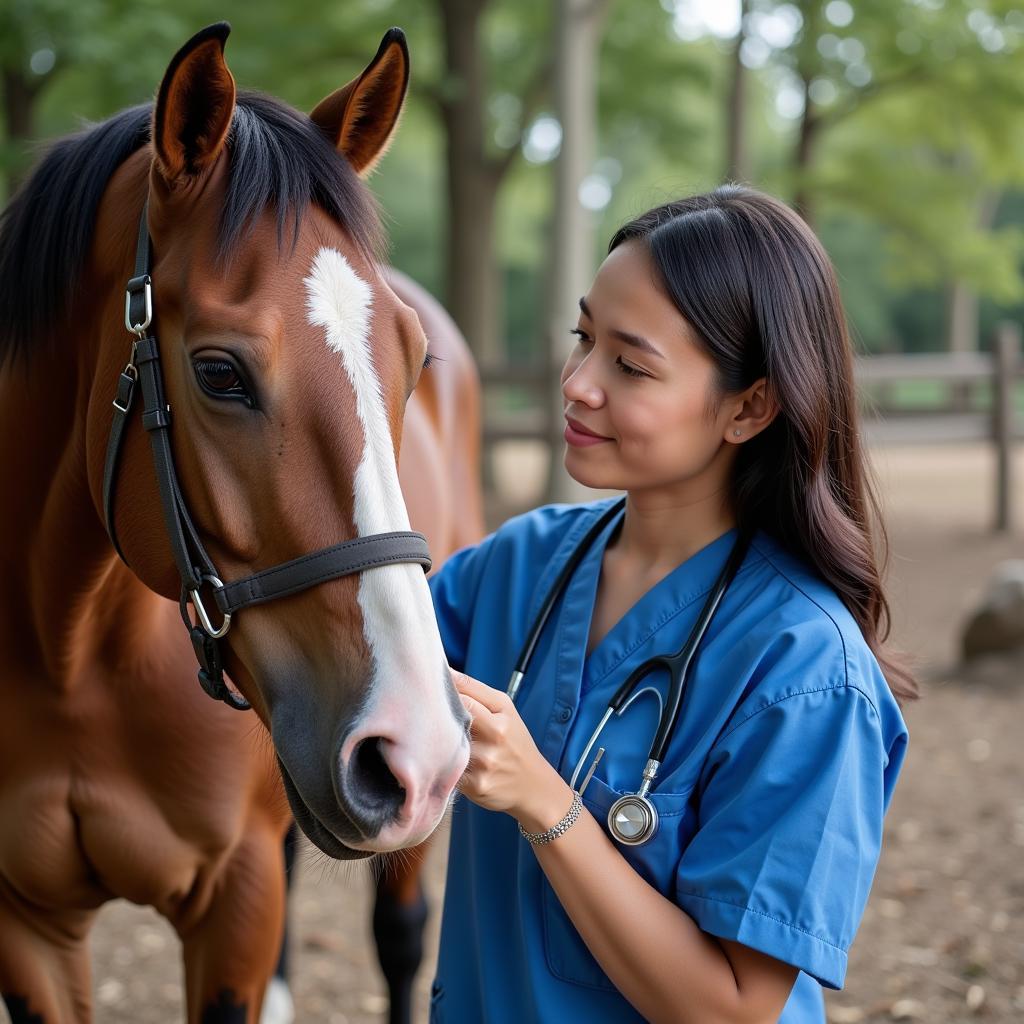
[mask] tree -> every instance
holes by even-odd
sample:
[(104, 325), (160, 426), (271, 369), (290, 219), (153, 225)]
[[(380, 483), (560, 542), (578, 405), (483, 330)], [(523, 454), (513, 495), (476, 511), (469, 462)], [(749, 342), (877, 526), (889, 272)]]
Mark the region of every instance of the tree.
[(495, 362), (501, 351), (498, 338), (498, 299), (494, 231), (497, 195), (508, 172), (519, 153), (522, 137), (548, 84), (549, 58), (542, 48), (531, 56), (528, 79), (519, 83), (522, 106), (519, 134), (494, 153), (487, 108), (490, 95), (482, 35), (484, 17), (491, 0), (438, 0), (446, 65), (441, 82), (428, 90), (438, 106), (445, 132), (449, 229), (446, 250), (446, 297), (448, 309), (478, 356)]
[(740, 182), (749, 180), (750, 170), (746, 124), (747, 120), (747, 70), (743, 60), (747, 31), (749, 8), (749, 0), (740, 0), (739, 27), (731, 55), (730, 81), (726, 119), (727, 130), (724, 180)]
[[(560, 451), (564, 427), (563, 406), (558, 380), (562, 360), (561, 343), (567, 323), (575, 319), (579, 298), (586, 290), (593, 272), (594, 226), (590, 211), (584, 208), (580, 192), (594, 159), (597, 123), (597, 57), (608, 0), (559, 0), (557, 7), (556, 52), (556, 113), (562, 127), (561, 147), (555, 167), (555, 202), (552, 220), (547, 368), (551, 380), (549, 446), (553, 454)], [(551, 459), (547, 491), (549, 500), (566, 500), (572, 492), (571, 482), (557, 457)]]
[[(992, 228), (993, 198), (1024, 181), (1024, 81), (1019, 72), (1019, 53), (1024, 41), (1024, 18), (1011, 3), (980, 4), (972, 0), (920, 3), (909, 0), (801, 1), (794, 5), (752, 0), (747, 31), (761, 43), (753, 61), (780, 81), (779, 93), (798, 114), (791, 157), (773, 177), (810, 222), (827, 215), (865, 217), (882, 226), (892, 279), (903, 286), (944, 285), (949, 295), (948, 345), (954, 348), (972, 347), (975, 335), (973, 289), (1007, 302), (1022, 294), (1018, 264), (1024, 248), (1024, 235), (1015, 227)], [(776, 22), (781, 17), (792, 22), (790, 38), (779, 41)], [(765, 27), (773, 25), (774, 45), (765, 40)]]

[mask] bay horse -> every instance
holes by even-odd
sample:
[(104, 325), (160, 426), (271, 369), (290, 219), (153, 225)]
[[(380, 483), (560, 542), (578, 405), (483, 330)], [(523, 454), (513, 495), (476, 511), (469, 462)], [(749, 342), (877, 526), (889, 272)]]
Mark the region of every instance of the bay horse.
[(440, 556), (475, 536), (481, 515), (472, 471), (479, 402), (473, 372), (457, 349), (431, 370), (422, 323), (385, 277), (377, 210), (362, 180), (385, 150), (403, 105), (410, 65), (403, 35), (391, 29), (365, 71), (304, 115), (262, 94), (238, 92), (223, 56), (229, 26), (219, 23), (196, 34), (171, 60), (153, 107), (136, 107), (54, 145), (6, 210), (0, 227), (0, 472), (3, 482), (0, 609), (0, 991), (14, 1024), (86, 1022), (92, 1013), (86, 937), (99, 906), (116, 897), (154, 906), (182, 937), (188, 1021), (255, 1023), (281, 941), (284, 895), (282, 841), (292, 816), (320, 851), (351, 860), (421, 844), (441, 819), (468, 758), (467, 719), (450, 680), (425, 583), (423, 539), (410, 531), (396, 464), (404, 424), (403, 481), (414, 520)]

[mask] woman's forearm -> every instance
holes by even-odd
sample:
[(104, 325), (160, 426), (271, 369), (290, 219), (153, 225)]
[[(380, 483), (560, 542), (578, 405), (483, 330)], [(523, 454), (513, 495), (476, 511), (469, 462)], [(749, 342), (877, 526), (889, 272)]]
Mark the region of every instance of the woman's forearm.
[[(611, 981), (647, 1020), (685, 1024), (772, 1024), (782, 1011), (798, 970), (744, 946), (707, 935), (676, 904), (645, 883), (585, 809), (577, 822), (555, 841), (535, 847), (540, 865), (580, 935)], [(464, 703), (473, 718), (471, 763), (461, 785), (464, 793), (484, 808), (511, 813), (528, 832), (544, 832), (561, 819), (572, 803), (572, 789), (538, 751), (508, 696), (464, 675), (454, 675)]]
[[(624, 997), (649, 1021), (679, 1024), (742, 1024), (778, 1019), (796, 972), (779, 963), (779, 973), (756, 991), (745, 990), (725, 948), (713, 937), (702, 931), (688, 914), (648, 884), (627, 861), (585, 808), (576, 824), (556, 840), (534, 848), (541, 867), (570, 919), (599, 964)], [(524, 828), (533, 832), (549, 826), (560, 814), (554, 808), (571, 801), (571, 790), (560, 778), (539, 806), (548, 808), (538, 815), (521, 817)]]

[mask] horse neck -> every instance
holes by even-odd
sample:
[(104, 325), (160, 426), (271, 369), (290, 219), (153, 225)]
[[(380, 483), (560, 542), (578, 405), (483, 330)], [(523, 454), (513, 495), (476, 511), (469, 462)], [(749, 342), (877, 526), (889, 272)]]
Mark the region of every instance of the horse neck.
[[(105, 384), (112, 398), (117, 371), (105, 382), (102, 364), (111, 360), (110, 346), (102, 343), (111, 305), (124, 299), (104, 293), (97, 280), (87, 280), (67, 322), (74, 328), (63, 332), (54, 352), (35, 352), (24, 364), (10, 367), (0, 377), (0, 477), (7, 482), (11, 499), (0, 509), (0, 551), (7, 570), (0, 577), (0, 648), (15, 652), (24, 666), (59, 686), (70, 686), (81, 669), (82, 658), (103, 650), (105, 658), (119, 660), (136, 629), (115, 626), (122, 610), (133, 623), (164, 602), (144, 588), (118, 560), (107, 535), (90, 484), (87, 438), (88, 408)], [(125, 268), (131, 267), (131, 252), (124, 252)]]

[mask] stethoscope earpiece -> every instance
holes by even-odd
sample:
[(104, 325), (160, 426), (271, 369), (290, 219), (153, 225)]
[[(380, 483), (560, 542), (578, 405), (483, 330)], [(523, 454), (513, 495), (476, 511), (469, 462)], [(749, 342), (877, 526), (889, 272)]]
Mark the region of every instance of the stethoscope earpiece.
[(624, 845), (637, 846), (647, 842), (656, 832), (658, 825), (658, 814), (652, 803), (647, 797), (636, 794), (628, 794), (619, 798), (610, 808), (607, 821), (609, 830), (615, 840)]

